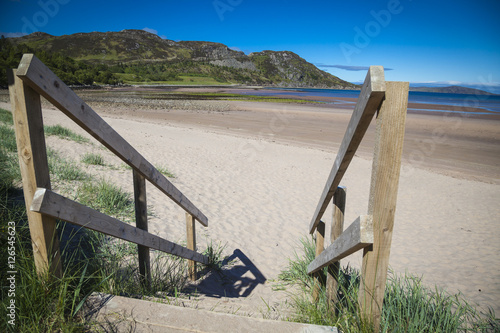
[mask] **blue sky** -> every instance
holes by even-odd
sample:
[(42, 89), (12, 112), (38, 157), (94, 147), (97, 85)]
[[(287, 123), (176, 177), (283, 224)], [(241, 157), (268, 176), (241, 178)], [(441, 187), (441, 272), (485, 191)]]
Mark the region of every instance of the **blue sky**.
[(219, 42), (248, 53), (265, 50), (290, 50), (322, 69), (351, 82), (361, 82), (369, 65), (383, 65), (386, 69), (386, 79), (431, 85), (444, 84), (457, 84), (476, 87), (500, 93), (500, 1), (426, 0), (341, 1), (335, 0), (174, 0), (149, 1), (107, 0), (96, 1), (58, 0), (0, 0), (0, 33), (11, 37), (39, 30), (54, 35), (99, 31), (117, 31), (125, 29), (148, 29), (165, 38), (176, 40), (201, 40)]

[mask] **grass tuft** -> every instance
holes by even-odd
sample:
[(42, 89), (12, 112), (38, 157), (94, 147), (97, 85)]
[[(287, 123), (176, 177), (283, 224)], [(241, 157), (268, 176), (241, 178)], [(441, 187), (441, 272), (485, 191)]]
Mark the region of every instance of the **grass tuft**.
[(8, 152), (16, 152), (17, 150), (17, 146), (14, 131), (12, 127), (8, 125), (0, 124), (0, 140), (2, 143), (2, 150), (4, 150)]
[[(482, 315), (460, 294), (453, 295), (437, 288), (429, 289), (422, 284), (421, 278), (408, 274), (401, 276), (389, 271), (382, 312), (380, 332), (500, 332), (500, 326), (492, 310), (487, 315)], [(289, 261), (288, 268), (281, 273), (279, 277), (282, 283), (298, 287), (300, 291), (292, 295), (293, 301), (292, 305), (295, 310), (295, 315), (290, 319), (294, 321), (312, 324), (335, 326), (344, 332), (373, 332), (373, 327), (361, 318), (357, 301), (360, 282), (360, 276), (359, 271), (347, 267), (340, 270), (338, 281), (339, 287), (337, 293), (338, 302), (334, 305), (329, 303), (325, 288), (321, 287), (318, 302), (312, 302), (313, 278), (307, 274), (307, 266), (315, 258), (315, 245), (312, 239), (302, 241), (304, 255), (296, 255), (294, 259)]]
[(104, 159), (100, 154), (90, 153), (85, 153), (81, 159), (81, 162), (91, 165), (97, 165), (104, 166), (105, 164)]
[(79, 167), (74, 161), (62, 157), (54, 150), (48, 147), (47, 154), (49, 169), (54, 178), (55, 181), (82, 181), (87, 180), (91, 177)]
[(155, 167), (158, 171), (164, 175), (169, 178), (176, 178), (176, 176), (165, 167), (163, 166), (155, 166)]
[(222, 245), (221, 243), (214, 244), (213, 241), (209, 241), (211, 242), (207, 245), (207, 247), (203, 253), (204, 255), (208, 257), (208, 264), (206, 265), (209, 270), (221, 271), (219, 270), (221, 270), (223, 265), (224, 265), (224, 261), (225, 257), (224, 258), (223, 253), (226, 247), (226, 245)]
[(13, 125), (13, 117), (11, 112), (7, 110), (3, 109), (0, 109), (0, 122), (1, 122), (8, 125)]
[(87, 182), (83, 183), (78, 189), (77, 194), (77, 198), (80, 203), (109, 215), (125, 221), (133, 221), (135, 207), (130, 194), (124, 191), (119, 187), (109, 181), (101, 178), (97, 183)]
[(74, 132), (69, 129), (57, 124), (58, 125), (44, 126), (44, 131), (46, 135), (54, 135), (64, 139), (67, 139), (72, 140), (76, 142), (83, 143), (88, 143), (89, 141), (88, 139)]

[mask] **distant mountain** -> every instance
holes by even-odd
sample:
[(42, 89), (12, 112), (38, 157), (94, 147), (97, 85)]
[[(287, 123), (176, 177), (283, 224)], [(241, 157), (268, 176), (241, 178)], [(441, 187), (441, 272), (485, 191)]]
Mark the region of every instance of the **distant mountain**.
[(485, 91), (477, 89), (464, 87), (460, 86), (448, 86), (446, 87), (410, 87), (410, 91), (427, 92), (443, 93), (462, 94), (485, 95), (495, 95), (495, 94)]
[(8, 38), (9, 42), (16, 46), (25, 45), (30, 48), (50, 53), (56, 53), (79, 62), (96, 65), (106, 65), (118, 77), (124, 81), (157, 81), (184, 80), (186, 76), (208, 77), (220, 83), (251, 84), (290, 87), (310, 87), (344, 89), (355, 89), (357, 86), (321, 70), (291, 51), (267, 51), (252, 53), (248, 55), (240, 51), (232, 50), (224, 44), (200, 41), (175, 41), (163, 39), (156, 35), (142, 30), (124, 30), (117, 32), (104, 32), (78, 33), (70, 35), (54, 36), (40, 32), (17, 38)]

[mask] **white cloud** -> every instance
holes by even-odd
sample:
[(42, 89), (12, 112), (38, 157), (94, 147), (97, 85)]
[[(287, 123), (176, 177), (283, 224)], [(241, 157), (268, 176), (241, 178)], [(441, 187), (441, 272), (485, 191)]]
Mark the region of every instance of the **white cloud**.
[(163, 39), (167, 39), (167, 36), (165, 35), (158, 35), (158, 31), (157, 30), (146, 27), (141, 30), (143, 30), (150, 33), (157, 35), (161, 38)]
[(158, 31), (157, 30), (146, 27), (141, 30), (143, 30), (150, 33), (157, 35), (158, 35)]

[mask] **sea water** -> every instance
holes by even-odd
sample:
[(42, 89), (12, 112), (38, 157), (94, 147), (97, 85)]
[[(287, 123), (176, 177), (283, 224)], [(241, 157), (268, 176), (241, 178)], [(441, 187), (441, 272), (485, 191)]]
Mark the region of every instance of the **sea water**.
[[(490, 114), (491, 112), (500, 113), (500, 95), (459, 94), (424, 92), (419, 92), (409, 91), (409, 103), (433, 104), (438, 105), (455, 106), (476, 108), (483, 109), (485, 112), (472, 112), (475, 114)], [(268, 96), (279, 95), (290, 95), (306, 97), (312, 97), (316, 96), (320, 97), (343, 98), (358, 98), (360, 91), (356, 90), (317, 89), (315, 88), (272, 88), (265, 91), (253, 91), (248, 93), (252, 95)], [(448, 111), (436, 109), (420, 108), (417, 106), (408, 109), (412, 111), (469, 113), (461, 111)], [(346, 101), (342, 101), (343, 104), (347, 104)], [(271, 91), (276, 89), (276, 92)]]

